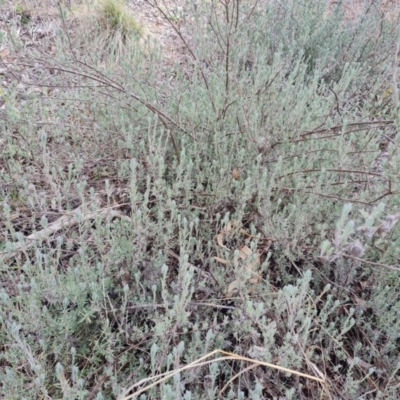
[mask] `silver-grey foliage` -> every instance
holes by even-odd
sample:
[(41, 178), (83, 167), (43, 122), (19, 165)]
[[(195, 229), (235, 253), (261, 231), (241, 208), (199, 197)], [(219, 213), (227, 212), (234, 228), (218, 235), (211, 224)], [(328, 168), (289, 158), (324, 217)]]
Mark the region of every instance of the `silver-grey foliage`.
[[(242, 361), (221, 361), (186, 370), (140, 395), (138, 399), (297, 399), (328, 398), (399, 398), (400, 291), (399, 172), (398, 44), (399, 20), (385, 14), (379, 1), (366, 1), (356, 20), (347, 17), (345, 0), (332, 5), (320, 0), (188, 2), (182, 10), (182, 25), (158, 3), (149, 0), (155, 11), (173, 25), (184, 49), (176, 65), (165, 64), (161, 50), (151, 41), (108, 42), (92, 27), (89, 35), (64, 16), (61, 26), (49, 40), (53, 52), (25, 42), (10, 22), (3, 44), (14, 47), (16, 57), (4, 70), (11, 82), (1, 92), (6, 117), (0, 119), (0, 198), (1, 202), (0, 263), (0, 393), (7, 398), (121, 399), (135, 392), (125, 390), (143, 379), (177, 369), (216, 349), (220, 349), (325, 379), (326, 385), (260, 366), (245, 370), (250, 365)], [(222, 393), (224, 384), (240, 373)]]

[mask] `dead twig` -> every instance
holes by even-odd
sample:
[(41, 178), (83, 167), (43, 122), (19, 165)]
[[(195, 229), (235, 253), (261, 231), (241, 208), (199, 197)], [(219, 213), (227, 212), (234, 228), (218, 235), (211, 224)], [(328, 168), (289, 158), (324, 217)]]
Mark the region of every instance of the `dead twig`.
[(7, 263), (20, 252), (30, 250), (38, 242), (49, 237), (59, 231), (76, 225), (80, 222), (96, 218), (97, 217), (105, 218), (109, 216), (115, 218), (124, 219), (128, 221), (132, 221), (129, 217), (122, 214), (114, 208), (120, 207), (120, 205), (108, 207), (94, 211), (85, 212), (82, 205), (71, 212), (61, 217), (40, 231), (31, 234), (20, 241), (13, 244), (13, 249), (10, 251), (4, 251), (0, 253), (0, 261)]
[(390, 265), (374, 262), (363, 259), (353, 256), (347, 254), (343, 254), (344, 257), (352, 259), (369, 265), (381, 267), (391, 270), (400, 272), (400, 268), (392, 265)]

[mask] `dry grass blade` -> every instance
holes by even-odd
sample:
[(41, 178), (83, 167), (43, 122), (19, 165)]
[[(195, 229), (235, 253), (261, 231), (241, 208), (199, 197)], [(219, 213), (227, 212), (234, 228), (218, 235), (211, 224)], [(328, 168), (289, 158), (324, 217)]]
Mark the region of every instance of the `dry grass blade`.
[[(133, 385), (124, 392), (128, 393), (136, 387), (152, 379), (157, 379), (155, 382), (137, 391), (130, 395), (118, 398), (121, 400), (130, 400), (155, 386), (167, 380), (177, 374), (186, 370), (211, 363), (227, 360), (232, 360), (248, 362), (254, 364), (254, 366), (263, 366), (283, 372), (292, 374), (319, 382), (320, 383), (325, 384), (325, 379), (320, 378), (294, 370), (273, 364), (260, 361), (245, 357), (232, 353), (217, 349), (183, 367), (170, 372), (143, 380)], [(219, 353), (225, 356), (210, 361), (204, 362), (203, 361), (212, 356)]]
[(252, 369), (257, 367), (257, 364), (253, 364), (245, 368), (232, 377), (223, 387), (219, 392), (219, 394), (217, 395), (221, 396), (233, 381), (234, 381), (244, 373)]

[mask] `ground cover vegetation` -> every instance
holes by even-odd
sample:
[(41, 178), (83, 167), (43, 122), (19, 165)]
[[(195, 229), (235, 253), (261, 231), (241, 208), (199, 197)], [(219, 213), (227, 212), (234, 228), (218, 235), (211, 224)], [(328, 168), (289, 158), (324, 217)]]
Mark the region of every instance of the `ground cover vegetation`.
[[(3, 399), (393, 399), (400, 398), (400, 211), (399, 16), (395, 2), (359, 1), (356, 14), (348, 15), (354, 2), (239, 0), (171, 2), (66, 1), (48, 4), (25, 1), (1, 4), (0, 183), (0, 394)], [(147, 8), (170, 29), (180, 46), (173, 57), (165, 57), (166, 50), (135, 15), (135, 6)]]

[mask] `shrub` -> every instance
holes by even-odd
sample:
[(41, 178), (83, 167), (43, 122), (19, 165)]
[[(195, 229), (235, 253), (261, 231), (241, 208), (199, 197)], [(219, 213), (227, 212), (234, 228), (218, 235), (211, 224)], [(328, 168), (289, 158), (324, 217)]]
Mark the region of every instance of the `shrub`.
[[(398, 20), (387, 19), (376, 2), (362, 11), (357, 21), (348, 21), (341, 1), (329, 9), (326, 1), (282, 1), (278, 2), (188, 3), (178, 14), (151, 3), (158, 15), (166, 19), (183, 45), (179, 60), (172, 66), (152, 44), (131, 40), (117, 55), (121, 37), (113, 36), (106, 48), (102, 37), (69, 31), (66, 19), (63, 31), (48, 40), (55, 53), (44, 57), (40, 47), (17, 47), (25, 37), (12, 37), (19, 53), (5, 95), (5, 118), (2, 123), (2, 196), (0, 322), (0, 381), (6, 398), (126, 399), (164, 373), (176, 371), (165, 381), (137, 395), (144, 399), (263, 398), (396, 398), (399, 394), (398, 380), (399, 260), (398, 99), (397, 78)], [(178, 369), (219, 348), (237, 356), (182, 370)], [(325, 383), (258, 364), (249, 364), (245, 357), (316, 377)]]

